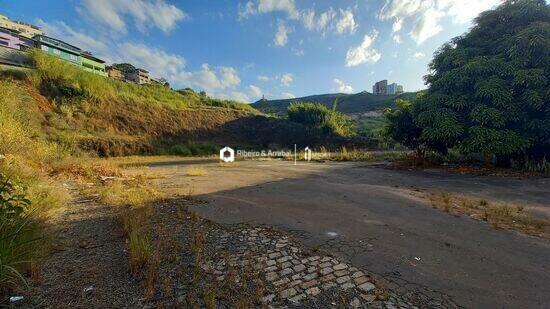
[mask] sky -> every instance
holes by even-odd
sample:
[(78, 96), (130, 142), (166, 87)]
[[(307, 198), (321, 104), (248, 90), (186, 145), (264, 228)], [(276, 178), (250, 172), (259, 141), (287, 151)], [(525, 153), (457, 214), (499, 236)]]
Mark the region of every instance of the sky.
[(150, 71), (153, 76), (166, 78), (174, 89), (190, 87), (198, 91), (206, 91), (209, 96), (253, 103), (264, 95), (268, 99), (288, 98), (319, 94), (340, 92), (344, 93), (371, 92), (373, 83), (383, 79), (403, 85), (405, 91), (414, 91), (426, 88), (422, 77), (428, 73), (428, 65), (434, 52), (445, 42), (468, 31), (474, 18), (481, 12), (499, 4), (500, 0), (293, 0), (59, 0), (52, 1), (21, 0), (0, 0), (0, 14), (40, 26), (48, 35), (68, 42), (90, 52), (110, 63), (128, 62)]

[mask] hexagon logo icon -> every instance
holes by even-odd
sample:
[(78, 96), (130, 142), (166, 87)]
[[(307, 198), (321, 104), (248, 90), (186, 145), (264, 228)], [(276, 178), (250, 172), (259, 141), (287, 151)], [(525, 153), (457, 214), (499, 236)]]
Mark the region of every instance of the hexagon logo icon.
[(227, 163), (234, 162), (235, 158), (235, 154), (233, 149), (229, 147), (226, 146), (220, 150), (220, 161), (222, 161)]

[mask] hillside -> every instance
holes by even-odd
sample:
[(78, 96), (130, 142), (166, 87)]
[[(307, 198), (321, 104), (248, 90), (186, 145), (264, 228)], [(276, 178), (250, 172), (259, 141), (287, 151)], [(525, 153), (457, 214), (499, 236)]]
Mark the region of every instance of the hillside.
[(409, 99), (415, 96), (417, 93), (406, 93), (399, 95), (385, 95), (381, 96), (366, 92), (361, 92), (356, 94), (345, 94), (341, 93), (317, 95), (290, 99), (276, 100), (261, 100), (252, 104), (253, 107), (265, 113), (271, 113), (283, 116), (286, 115), (287, 107), (294, 102), (316, 102), (321, 103), (330, 108), (335, 100), (338, 99), (338, 111), (347, 114), (360, 114), (375, 111), (381, 111), (385, 108), (394, 106), (394, 101), (399, 98)]

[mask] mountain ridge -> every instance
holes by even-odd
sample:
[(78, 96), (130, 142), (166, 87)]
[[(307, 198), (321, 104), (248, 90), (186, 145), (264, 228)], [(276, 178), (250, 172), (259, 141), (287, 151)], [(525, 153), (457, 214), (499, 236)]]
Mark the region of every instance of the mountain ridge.
[(403, 99), (411, 99), (415, 97), (418, 92), (408, 92), (396, 95), (375, 95), (365, 91), (353, 94), (337, 93), (330, 93), (317, 95), (313, 95), (290, 99), (268, 100), (263, 99), (252, 103), (253, 107), (265, 113), (269, 113), (276, 114), (281, 116), (286, 115), (287, 108), (291, 103), (298, 102), (311, 102), (322, 103), (331, 109), (335, 100), (338, 99), (337, 110), (345, 114), (361, 114), (371, 112), (381, 112), (387, 107), (391, 107), (395, 106), (395, 100), (400, 98)]

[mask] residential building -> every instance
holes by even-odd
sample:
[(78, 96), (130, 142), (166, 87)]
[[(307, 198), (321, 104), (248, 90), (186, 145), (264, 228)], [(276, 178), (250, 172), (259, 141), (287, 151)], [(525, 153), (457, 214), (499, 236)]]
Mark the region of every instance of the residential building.
[(378, 82), (373, 86), (373, 94), (378, 95), (386, 95), (387, 93), (388, 82), (387, 80), (383, 80)]
[(373, 86), (373, 94), (378, 95), (394, 95), (403, 93), (403, 86), (396, 83), (388, 84), (387, 80), (383, 80), (378, 82)]
[(106, 70), (108, 77), (109, 77), (116, 80), (124, 81), (125, 79), (125, 74), (120, 70), (112, 66), (110, 66), (106, 68)]
[(82, 62), (81, 56), (82, 50), (77, 47), (57, 39), (52, 38), (44, 35), (38, 35), (34, 37), (36, 43), (36, 47), (49, 54), (67, 61), (73, 64), (81, 66)]
[(16, 31), (8, 28), (0, 27), (0, 45), (19, 50), (24, 50), (34, 46), (34, 41), (26, 37), (22, 36)]
[(28, 53), (22, 51), (17, 49), (7, 47), (0, 45), (0, 69), (8, 68), (13, 69), (27, 68), (32, 65), (32, 61)]
[(138, 68), (138, 69), (128, 72), (125, 75), (125, 79), (129, 82), (131, 82), (136, 83), (141, 85), (144, 84), (148, 84), (151, 82), (149, 74), (149, 72), (143, 69)]
[(93, 56), (92, 55), (91, 53), (87, 52), (82, 52), (81, 55), (81, 59), (82, 67), (83, 67), (85, 71), (91, 72), (102, 76), (107, 77), (107, 74), (105, 68), (105, 61), (102, 60)]
[(19, 21), (11, 21), (7, 16), (0, 15), (0, 27), (1, 27), (16, 31), (22, 36), (30, 39), (37, 35), (43, 35), (43, 31), (39, 27), (26, 23)]

